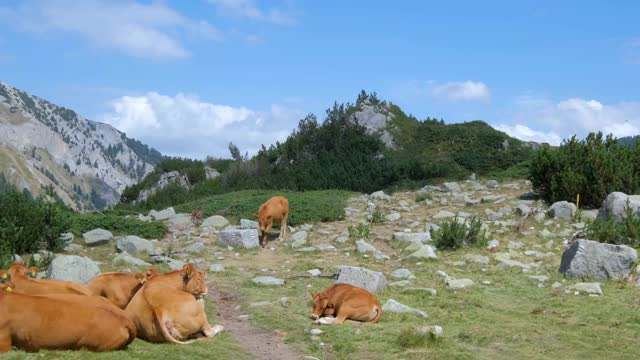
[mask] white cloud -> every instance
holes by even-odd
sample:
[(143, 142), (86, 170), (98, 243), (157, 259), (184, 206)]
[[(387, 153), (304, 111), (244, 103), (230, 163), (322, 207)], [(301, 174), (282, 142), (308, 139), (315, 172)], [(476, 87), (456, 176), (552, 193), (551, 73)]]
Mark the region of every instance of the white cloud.
[(542, 143), (548, 143), (552, 145), (559, 145), (563, 139), (561, 137), (553, 132), (546, 133), (541, 131), (537, 131), (532, 129), (527, 126), (519, 124), (513, 125), (508, 125), (502, 124), (494, 127), (498, 130), (506, 133), (511, 136), (524, 141), (532, 141)]
[(462, 82), (449, 82), (445, 84), (432, 86), (432, 95), (437, 98), (442, 98), (453, 102), (462, 101), (489, 101), (491, 97), (491, 93), (488, 87), (483, 82), (466, 81)]
[(274, 8), (266, 10), (259, 9), (254, 0), (209, 0), (209, 2), (215, 6), (219, 14), (226, 15), (238, 16), (256, 20), (265, 21), (281, 25), (290, 25), (295, 24), (295, 20), (286, 12), (280, 9)]
[[(528, 96), (515, 101), (518, 107), (509, 124), (501, 124), (495, 127), (523, 140), (543, 139), (547, 142), (558, 144), (560, 138), (565, 139), (575, 135), (582, 139), (590, 132), (596, 132), (600, 131), (606, 134), (612, 134), (617, 137), (640, 135), (640, 102), (623, 102), (607, 104), (591, 99), (572, 98), (555, 103), (547, 99)], [(536, 128), (543, 128), (547, 131), (537, 131), (530, 128), (531, 124), (535, 124)]]
[(0, 21), (21, 31), (31, 32), (43, 35), (47, 35), (53, 32), (62, 32), (80, 34), (94, 46), (121, 50), (133, 56), (156, 59), (171, 59), (187, 57), (189, 53), (181, 43), (180, 36), (191, 35), (210, 40), (218, 40), (222, 37), (221, 33), (207, 22), (189, 19), (162, 3), (145, 4), (126, 0), (85, 0), (81, 1), (65, 0), (50, 1), (42, 0), (27, 0), (21, 2), (14, 8), (5, 7), (0, 9)]
[(111, 102), (111, 111), (98, 117), (99, 121), (108, 123), (122, 131), (156, 148), (164, 154), (202, 158), (208, 155), (228, 157), (228, 144), (233, 141), (243, 152), (247, 151), (251, 154), (257, 152), (262, 144), (268, 146), (276, 142), (285, 140), (302, 116), (301, 112), (275, 104), (267, 111), (258, 111), (243, 107), (235, 107), (204, 102), (197, 97), (181, 94), (172, 97), (150, 92), (142, 96), (124, 96)]

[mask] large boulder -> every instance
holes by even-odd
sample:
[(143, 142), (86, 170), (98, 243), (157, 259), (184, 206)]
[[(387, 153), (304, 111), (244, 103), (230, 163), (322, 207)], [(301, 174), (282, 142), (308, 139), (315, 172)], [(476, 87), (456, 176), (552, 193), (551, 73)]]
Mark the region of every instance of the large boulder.
[(86, 257), (71, 255), (59, 255), (51, 263), (47, 271), (47, 278), (50, 279), (71, 281), (86, 284), (100, 273), (100, 269), (96, 263), (90, 259)]
[(577, 210), (575, 204), (565, 201), (561, 201), (553, 204), (551, 206), (547, 211), (547, 215), (551, 217), (566, 220), (572, 219), (575, 215)]
[(627, 215), (627, 201), (633, 213), (637, 213), (640, 208), (640, 195), (627, 195), (621, 192), (613, 192), (607, 196), (597, 214), (597, 218), (605, 221), (613, 217), (617, 222), (621, 222)]
[(150, 217), (155, 220), (160, 221), (162, 221), (167, 220), (176, 215), (176, 213), (172, 206), (168, 208), (161, 211), (151, 210), (148, 215)]
[(619, 245), (605, 244), (594, 241), (586, 240), (577, 240), (563, 253), (559, 272), (563, 274), (567, 277), (574, 277), (583, 279), (606, 280), (611, 279), (616, 280), (629, 277), (634, 266), (637, 260), (637, 254), (636, 250), (625, 245)]
[(259, 229), (259, 225), (257, 221), (246, 219), (241, 219), (240, 222), (240, 228), (243, 229)]
[(152, 242), (148, 240), (141, 238), (137, 236), (126, 236), (126, 237), (119, 239), (116, 244), (116, 248), (122, 252), (126, 252), (132, 255), (144, 252), (144, 253), (151, 254), (155, 252), (155, 248)]
[(128, 265), (137, 266), (151, 266), (151, 264), (144, 261), (133, 256), (132, 256), (125, 251), (117, 255), (113, 260), (113, 264), (123, 263)]
[(84, 233), (83, 236), (86, 245), (93, 246), (105, 244), (109, 242), (113, 239), (113, 235), (110, 231), (98, 228)]
[(228, 229), (230, 230), (225, 230), (218, 233), (217, 244), (225, 246), (230, 246), (234, 248), (243, 248), (248, 249), (257, 247), (259, 244), (258, 234), (258, 230), (254, 229)]
[(409, 233), (407, 232), (395, 232), (393, 235), (393, 239), (395, 240), (407, 242), (413, 242), (426, 243), (432, 241), (430, 232)]
[(204, 220), (201, 225), (201, 227), (212, 227), (217, 228), (217, 229), (226, 227), (230, 223), (227, 219), (223, 217), (218, 215), (214, 215), (214, 216), (209, 217)]
[(360, 267), (346, 266), (342, 266), (336, 283), (344, 283), (363, 288), (373, 293), (383, 291), (387, 285), (387, 281), (383, 273), (373, 271)]

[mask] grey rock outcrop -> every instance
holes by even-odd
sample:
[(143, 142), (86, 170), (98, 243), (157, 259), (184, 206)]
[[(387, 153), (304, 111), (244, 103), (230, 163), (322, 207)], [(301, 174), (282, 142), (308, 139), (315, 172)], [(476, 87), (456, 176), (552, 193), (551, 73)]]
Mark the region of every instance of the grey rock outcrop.
[(619, 245), (605, 244), (594, 241), (586, 240), (577, 240), (563, 253), (559, 272), (563, 274), (567, 277), (573, 277), (585, 279), (602, 280), (617, 280), (629, 277), (634, 266), (637, 261), (637, 254), (636, 250), (625, 245)]
[(575, 215), (576, 211), (576, 205), (572, 203), (565, 201), (561, 201), (553, 204), (551, 206), (547, 211), (547, 215), (551, 217), (566, 220), (572, 219)]
[(126, 237), (119, 239), (116, 244), (116, 248), (121, 251), (126, 252), (132, 255), (136, 255), (143, 252), (149, 254), (155, 253), (155, 248), (152, 242), (148, 240), (141, 238), (137, 236), (126, 236)]
[(105, 244), (109, 242), (113, 239), (113, 234), (109, 231), (102, 229), (98, 228), (84, 233), (83, 237), (85, 244), (89, 246), (93, 246)]
[(47, 278), (49, 279), (71, 281), (86, 284), (100, 273), (100, 269), (94, 261), (86, 257), (71, 255), (59, 255), (51, 263), (47, 271)]
[(248, 249), (257, 247), (259, 244), (258, 234), (258, 230), (254, 229), (231, 229), (227, 230), (221, 231), (218, 234), (217, 244), (225, 246), (230, 246), (234, 248), (243, 248)]
[(627, 215), (627, 201), (632, 212), (633, 213), (637, 213), (640, 208), (640, 195), (627, 195), (621, 192), (613, 192), (607, 196), (597, 214), (597, 218), (605, 221), (612, 217), (618, 222), (621, 222)]
[(386, 277), (382, 273), (369, 270), (365, 268), (349, 266), (342, 266), (336, 283), (344, 283), (363, 288), (373, 293), (383, 291), (387, 285)]

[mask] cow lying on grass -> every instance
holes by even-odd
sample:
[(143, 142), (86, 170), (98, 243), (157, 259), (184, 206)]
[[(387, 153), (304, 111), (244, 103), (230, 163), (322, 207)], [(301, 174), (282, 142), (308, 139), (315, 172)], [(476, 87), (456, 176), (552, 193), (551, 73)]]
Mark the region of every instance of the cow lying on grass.
[(124, 273), (112, 272), (98, 275), (86, 285), (94, 295), (101, 296), (109, 300), (118, 307), (124, 310), (135, 294), (137, 293), (147, 280), (147, 274), (143, 273)]
[(8, 352), (14, 347), (28, 351), (37, 351), (41, 349), (56, 350), (75, 350), (84, 349), (92, 351), (110, 351), (122, 349), (136, 338), (136, 328), (123, 311), (104, 298), (73, 295), (59, 295), (35, 296), (16, 293), (12, 283), (0, 284), (0, 345), (0, 352)]
[(40, 279), (35, 279), (28, 275), (29, 271), (24, 264), (15, 261), (10, 268), (5, 272), (0, 272), (0, 278), (6, 279), (15, 285), (15, 291), (23, 294), (36, 295), (63, 294), (85, 295), (86, 296), (92, 295), (92, 292), (85, 286), (81, 284), (68, 281)]
[(268, 234), (272, 228), (274, 220), (280, 222), (280, 228), (279, 239), (282, 240), (286, 237), (287, 220), (289, 209), (288, 200), (281, 196), (275, 196), (260, 206), (257, 217), (258, 217), (259, 226), (261, 233), (260, 244), (263, 248), (266, 246)]
[(172, 342), (178, 344), (187, 344), (193, 341), (184, 341), (202, 334), (207, 337), (212, 337), (223, 329), (220, 325), (213, 327), (209, 324), (204, 310), (196, 300), (207, 294), (208, 290), (206, 283), (206, 272), (195, 270), (192, 264), (186, 264), (181, 270), (163, 274), (151, 271), (151, 276), (126, 307), (125, 312), (133, 321), (137, 329), (138, 337), (151, 342)]
[(342, 324), (346, 319), (350, 320), (375, 323), (378, 322), (382, 314), (382, 307), (379, 301), (371, 293), (364, 289), (347, 284), (335, 284), (319, 293), (314, 293), (310, 291), (314, 303), (311, 317), (314, 319), (316, 324)]

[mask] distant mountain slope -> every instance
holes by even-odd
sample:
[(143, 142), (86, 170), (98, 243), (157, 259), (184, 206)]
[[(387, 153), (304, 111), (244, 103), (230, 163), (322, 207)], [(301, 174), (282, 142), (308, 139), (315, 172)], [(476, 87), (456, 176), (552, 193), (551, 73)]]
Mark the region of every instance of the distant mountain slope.
[(125, 187), (134, 184), (148, 174), (162, 157), (159, 152), (131, 138), (109, 125), (91, 121), (66, 108), (57, 106), (47, 101), (0, 82), (0, 172), (12, 182), (22, 188), (26, 188), (33, 194), (41, 194), (44, 187), (52, 187), (56, 194), (66, 203), (76, 209), (102, 208), (107, 205), (116, 203)]

